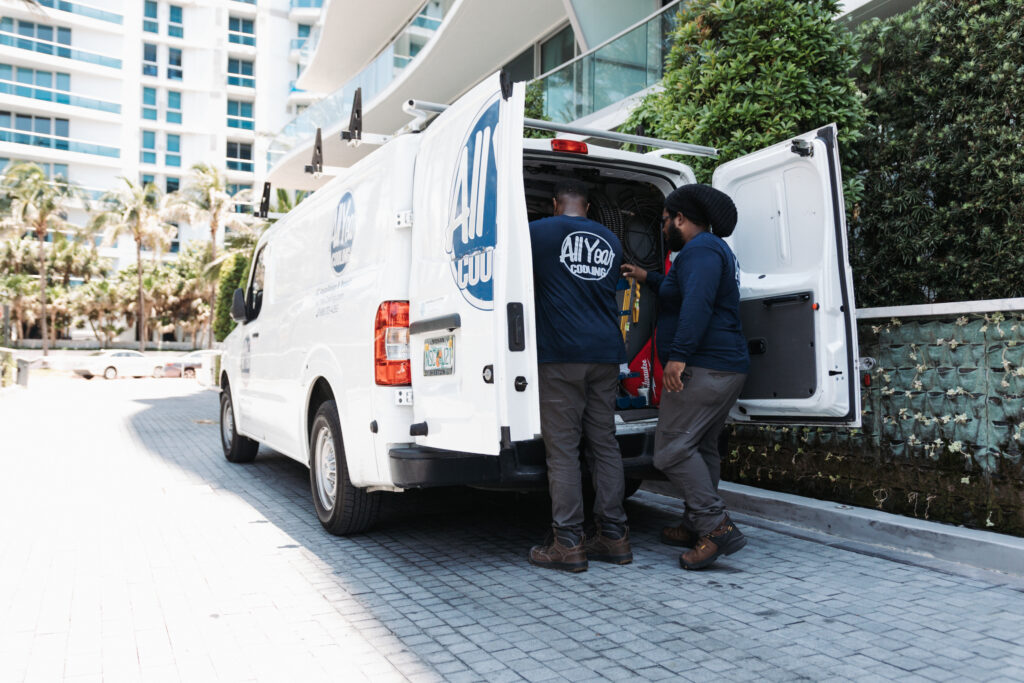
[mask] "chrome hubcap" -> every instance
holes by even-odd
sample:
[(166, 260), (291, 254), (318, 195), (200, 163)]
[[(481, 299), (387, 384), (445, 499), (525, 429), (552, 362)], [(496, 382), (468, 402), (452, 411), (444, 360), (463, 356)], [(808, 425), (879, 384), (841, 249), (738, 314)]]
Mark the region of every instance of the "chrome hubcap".
[(233, 440), (234, 425), (233, 420), (233, 413), (230, 400), (226, 401), (222, 410), (221, 425), (222, 440), (226, 447), (230, 447)]
[(317, 491), (321, 505), (327, 511), (331, 511), (335, 505), (337, 474), (337, 464), (333, 438), (329, 428), (324, 426), (318, 432), (315, 444), (315, 459)]

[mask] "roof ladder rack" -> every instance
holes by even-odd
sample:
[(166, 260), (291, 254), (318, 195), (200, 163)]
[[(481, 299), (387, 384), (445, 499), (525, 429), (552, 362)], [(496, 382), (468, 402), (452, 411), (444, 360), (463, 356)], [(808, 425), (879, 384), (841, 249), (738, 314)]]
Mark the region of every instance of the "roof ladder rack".
[(268, 219), (276, 219), (284, 217), (286, 213), (274, 212), (269, 211), (270, 206), (271, 186), (270, 181), (264, 182), (262, 194), (258, 209), (253, 213), (254, 217)]
[[(663, 149), (692, 156), (717, 157), (719, 152), (716, 148), (622, 133), (534, 119), (527, 117), (524, 121), (524, 127), (588, 137)], [(419, 100), (409, 100), (402, 108), (407, 112), (411, 111), (440, 113), (446, 110), (449, 105), (441, 104)]]

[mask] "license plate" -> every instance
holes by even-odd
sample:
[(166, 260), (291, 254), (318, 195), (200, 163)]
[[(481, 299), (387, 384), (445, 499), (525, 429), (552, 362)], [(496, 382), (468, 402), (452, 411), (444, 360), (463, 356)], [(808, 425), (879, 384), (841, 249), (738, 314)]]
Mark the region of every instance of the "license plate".
[(454, 373), (455, 365), (455, 350), (454, 335), (445, 335), (445, 336), (427, 339), (424, 343), (424, 376), (450, 375)]

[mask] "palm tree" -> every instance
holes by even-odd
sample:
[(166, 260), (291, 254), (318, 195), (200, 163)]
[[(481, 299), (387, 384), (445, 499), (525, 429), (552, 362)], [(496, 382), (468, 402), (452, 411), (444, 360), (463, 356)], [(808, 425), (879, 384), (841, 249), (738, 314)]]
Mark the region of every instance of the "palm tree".
[(4, 222), (10, 228), (33, 231), (38, 241), (39, 291), (41, 310), (41, 326), (43, 355), (48, 354), (47, 313), (47, 264), (45, 243), (48, 232), (66, 230), (68, 226), (65, 204), (73, 199), (79, 199), (87, 206), (84, 196), (79, 190), (65, 179), (59, 176), (50, 181), (39, 166), (30, 162), (18, 162), (8, 167), (0, 185), (0, 189), (9, 203), (9, 213)]
[[(211, 262), (217, 265), (217, 235), (222, 227), (240, 231), (248, 231), (250, 221), (235, 211), (235, 205), (249, 195), (242, 195), (251, 191), (244, 190), (231, 196), (227, 191), (226, 182), (222, 173), (219, 169), (204, 163), (197, 163), (191, 167), (192, 174), (186, 185), (171, 202), (170, 209), (176, 217), (184, 218), (192, 225), (207, 223), (210, 232)], [(215, 305), (216, 288), (211, 284), (207, 295), (211, 308)], [(208, 345), (212, 347), (213, 333), (211, 324), (209, 334)]]
[(122, 234), (130, 235), (136, 244), (137, 270), (137, 315), (140, 351), (146, 351), (146, 323), (143, 281), (143, 266), (142, 253), (143, 247), (150, 247), (162, 244), (176, 228), (165, 220), (168, 213), (166, 196), (152, 183), (136, 184), (122, 176), (125, 186), (116, 191), (110, 191), (102, 197), (107, 208), (93, 218), (92, 228), (104, 231), (104, 241), (111, 245)]

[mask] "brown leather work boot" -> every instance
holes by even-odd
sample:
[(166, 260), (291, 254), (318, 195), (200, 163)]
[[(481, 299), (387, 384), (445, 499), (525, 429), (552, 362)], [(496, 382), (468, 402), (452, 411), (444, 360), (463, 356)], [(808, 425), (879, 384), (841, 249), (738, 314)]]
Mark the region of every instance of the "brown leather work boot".
[(681, 547), (691, 548), (695, 546), (700, 536), (684, 519), (678, 526), (663, 527), (660, 536), (660, 542), (667, 545)]
[(679, 561), (682, 568), (689, 570), (703, 569), (711, 565), (722, 555), (730, 555), (745, 547), (747, 540), (726, 514), (725, 519), (715, 530), (701, 537), (694, 548), (680, 555)]
[(628, 528), (624, 527), (620, 530), (602, 530), (592, 537), (588, 538), (585, 543), (585, 551), (588, 559), (620, 565), (630, 564), (633, 560), (633, 556), (628, 535)]
[(583, 535), (562, 529), (558, 529), (549, 534), (546, 544), (532, 547), (529, 553), (529, 562), (535, 566), (571, 572), (582, 572), (588, 570), (588, 559), (583, 540)]

